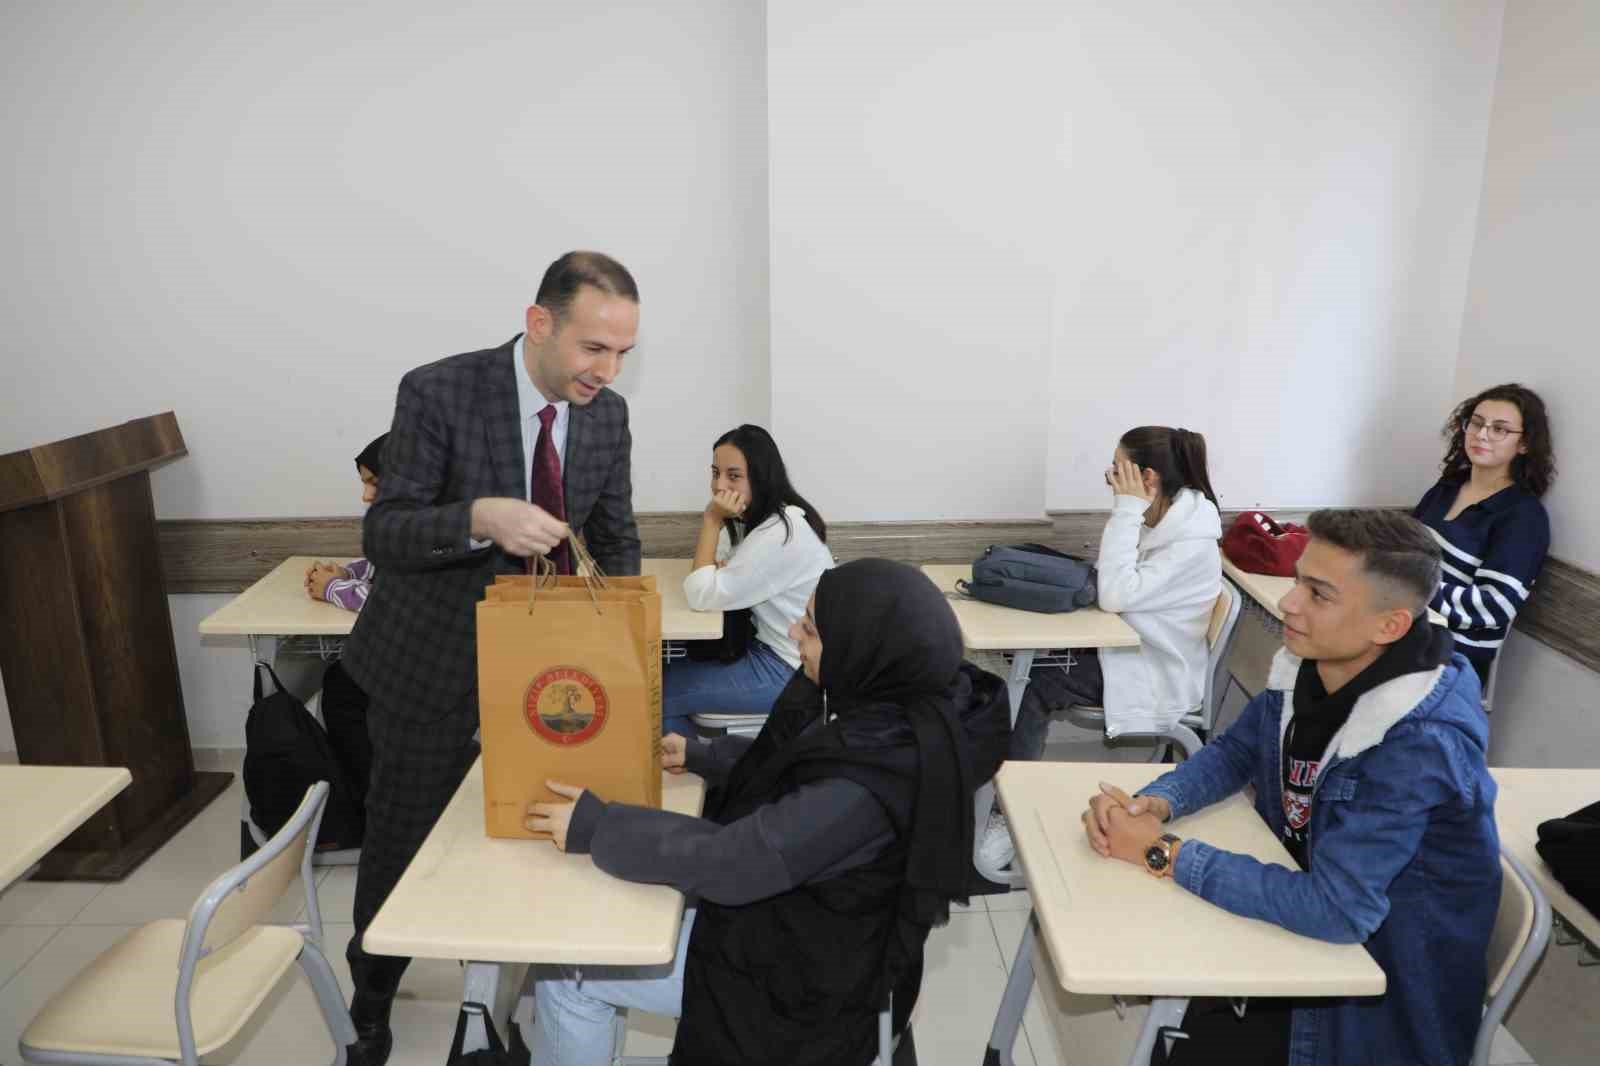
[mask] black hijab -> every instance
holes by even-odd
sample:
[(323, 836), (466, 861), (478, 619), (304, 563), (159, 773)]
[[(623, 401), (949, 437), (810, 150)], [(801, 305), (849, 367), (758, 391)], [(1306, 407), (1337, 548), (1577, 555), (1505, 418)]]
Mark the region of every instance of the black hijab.
[(386, 433), (376, 438), (363, 449), (354, 460), (360, 472), (360, 468), (364, 467), (375, 475), (381, 477), (382, 453), (388, 434)]
[(972, 755), (952, 692), (957, 689), (965, 649), (955, 616), (943, 593), (921, 571), (886, 559), (863, 559), (824, 572), (816, 590), (814, 616), (823, 647), (819, 673), (828, 713), (844, 720), (894, 715), (909, 725), (915, 741), (918, 776), (915, 809), (909, 835), (906, 880), (916, 900), (917, 918), (927, 924), (943, 924), (951, 899), (965, 899), (974, 833)]

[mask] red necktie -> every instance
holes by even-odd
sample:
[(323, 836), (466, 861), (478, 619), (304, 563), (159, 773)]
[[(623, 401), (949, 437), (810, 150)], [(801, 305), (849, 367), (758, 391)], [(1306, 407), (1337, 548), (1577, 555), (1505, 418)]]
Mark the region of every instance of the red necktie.
[[(540, 426), (533, 452), (531, 474), (531, 502), (562, 521), (566, 520), (560, 456), (557, 452), (553, 435), (553, 423), (557, 413), (554, 405), (546, 405), (538, 414)], [(556, 565), (558, 574), (572, 573), (568, 544), (564, 540), (549, 553), (550, 560)]]

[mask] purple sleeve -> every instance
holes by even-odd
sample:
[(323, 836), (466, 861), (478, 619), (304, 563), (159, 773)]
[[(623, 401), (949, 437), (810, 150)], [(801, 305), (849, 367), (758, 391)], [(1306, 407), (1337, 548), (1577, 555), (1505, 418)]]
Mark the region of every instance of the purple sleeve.
[(356, 558), (346, 565), (346, 569), (352, 579), (370, 583), (373, 578), (375, 568), (369, 559), (363, 558)]
[(349, 611), (359, 612), (366, 602), (371, 586), (370, 581), (351, 578), (331, 580), (326, 588), (324, 596), (326, 601)]

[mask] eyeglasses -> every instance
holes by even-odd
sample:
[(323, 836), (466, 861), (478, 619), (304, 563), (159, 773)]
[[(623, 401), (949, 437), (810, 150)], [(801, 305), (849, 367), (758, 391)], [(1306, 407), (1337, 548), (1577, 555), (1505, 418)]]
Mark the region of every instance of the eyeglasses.
[(1524, 431), (1511, 428), (1508, 424), (1501, 422), (1487, 422), (1478, 416), (1474, 415), (1461, 422), (1461, 427), (1465, 435), (1472, 437), (1486, 430), (1490, 441), (1497, 443), (1504, 441), (1509, 435), (1519, 434)]

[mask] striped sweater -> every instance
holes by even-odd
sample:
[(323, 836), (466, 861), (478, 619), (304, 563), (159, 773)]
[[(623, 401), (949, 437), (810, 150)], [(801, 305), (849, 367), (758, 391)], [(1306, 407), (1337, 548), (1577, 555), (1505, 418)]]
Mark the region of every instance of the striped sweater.
[(1423, 498), (1412, 513), (1432, 531), (1443, 552), (1442, 582), (1430, 606), (1444, 617), (1459, 647), (1486, 681), (1488, 669), (1535, 583), (1548, 553), (1550, 538), (1548, 515), (1539, 499), (1519, 485), (1512, 485), (1469, 507), (1453, 519), (1445, 520), (1462, 484), (1457, 481), (1439, 481)]

